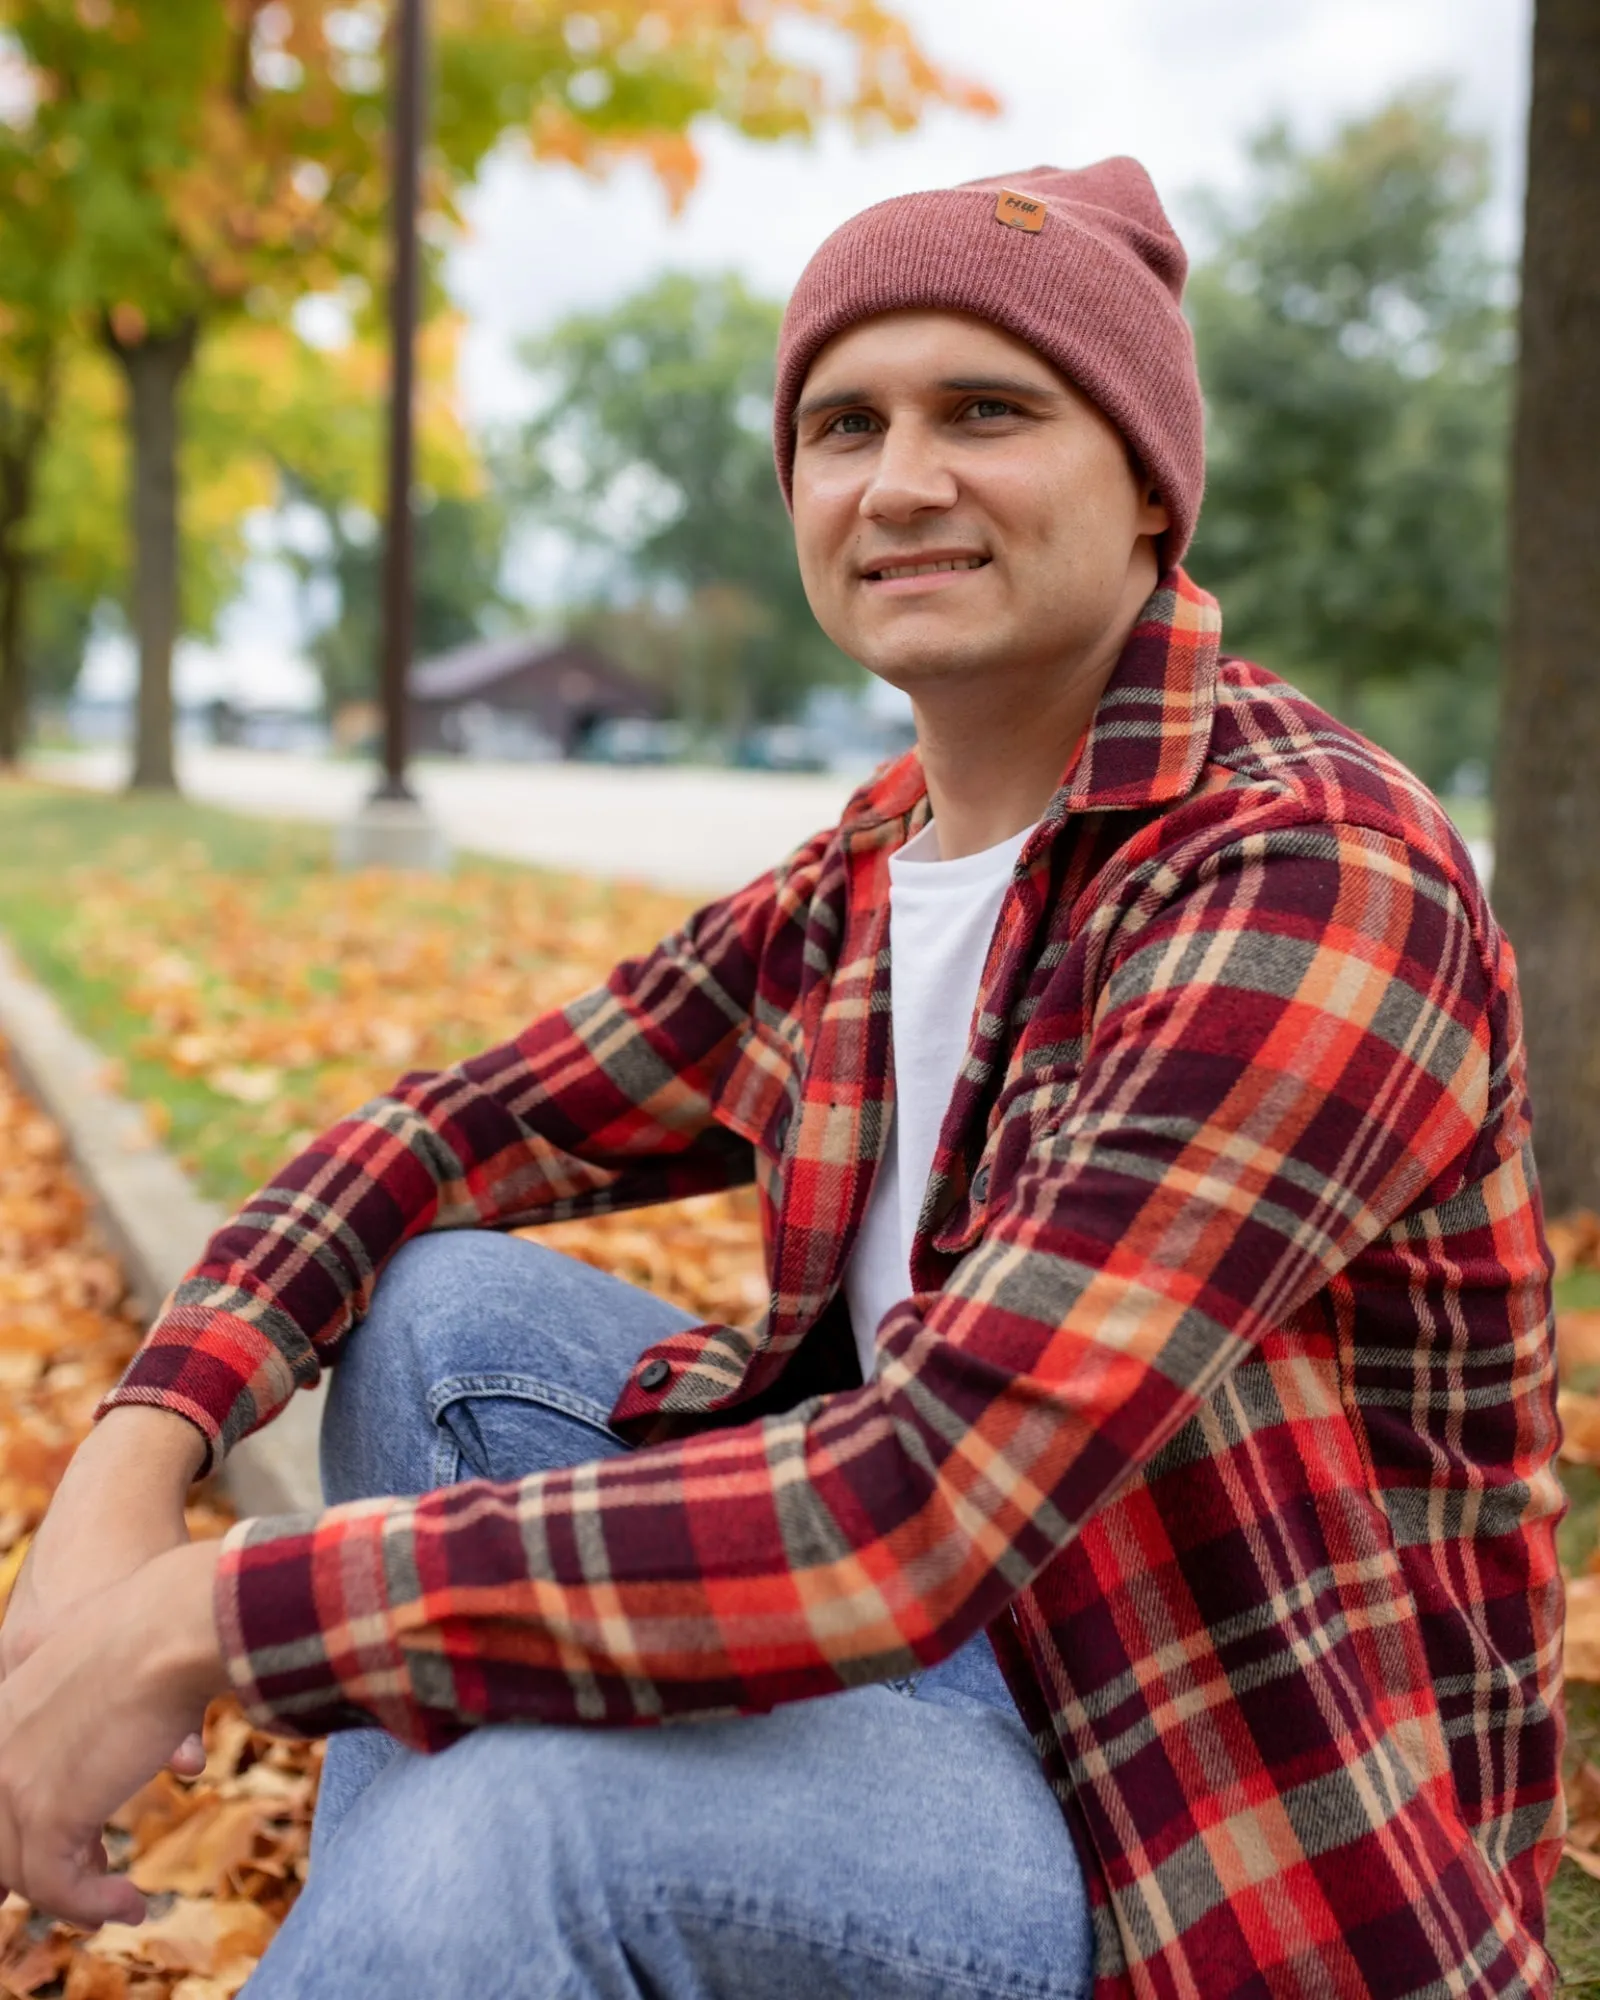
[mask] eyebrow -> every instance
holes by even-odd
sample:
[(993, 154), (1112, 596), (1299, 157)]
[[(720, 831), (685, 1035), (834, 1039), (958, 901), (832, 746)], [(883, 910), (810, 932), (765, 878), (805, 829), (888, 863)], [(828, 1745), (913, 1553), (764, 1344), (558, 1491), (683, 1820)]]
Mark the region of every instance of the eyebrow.
[[(1035, 400), (1059, 400), (1060, 391), (1049, 384), (1032, 378), (1001, 376), (963, 376), (943, 379), (934, 385), (941, 393), (991, 394), (1029, 398)], [(821, 412), (841, 409), (872, 400), (872, 391), (857, 387), (806, 399), (796, 408), (795, 423)]]

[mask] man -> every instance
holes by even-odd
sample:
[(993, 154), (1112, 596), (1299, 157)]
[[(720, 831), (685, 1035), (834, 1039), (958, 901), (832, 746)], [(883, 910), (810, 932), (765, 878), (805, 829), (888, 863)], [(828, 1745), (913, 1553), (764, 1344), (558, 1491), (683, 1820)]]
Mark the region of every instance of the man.
[[(81, 1922), (138, 1913), (137, 1893), (104, 1874), (96, 1828), (230, 1684), (264, 1726), (332, 1735), (310, 1881), (250, 1994), (1079, 1995), (1549, 1994), (1542, 1897), (1559, 1850), (1557, 1485), (1550, 1307), (1511, 957), (1442, 810), (1407, 772), (1260, 669), (1221, 656), (1217, 607), (1180, 570), (1202, 492), (1201, 405), (1180, 301), (1185, 259), (1142, 169), (1117, 160), (892, 200), (847, 223), (802, 276), (782, 330), (774, 436), (810, 602), (835, 641), (913, 699), (919, 750), (863, 787), (836, 828), (514, 1043), (439, 1075), (414, 1075), (307, 1149), (218, 1236), (163, 1313), (66, 1479), (18, 1589), (0, 1690), (0, 1875)], [(491, 1230), (724, 1186), (755, 1175), (773, 1292), (756, 1330), (693, 1326), (666, 1306)], [(218, 1551), (183, 1543), (184, 1487), (333, 1361), (322, 1516), (242, 1523)]]

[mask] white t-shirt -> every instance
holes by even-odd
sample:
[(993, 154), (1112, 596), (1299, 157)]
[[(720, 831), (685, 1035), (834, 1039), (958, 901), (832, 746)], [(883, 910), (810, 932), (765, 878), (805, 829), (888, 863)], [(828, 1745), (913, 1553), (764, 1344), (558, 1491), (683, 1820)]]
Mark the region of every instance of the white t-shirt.
[(910, 1294), (909, 1255), (941, 1128), (968, 1043), (984, 963), (1013, 870), (1031, 828), (994, 847), (949, 862), (940, 859), (935, 825), (931, 822), (889, 860), (891, 996), (896, 1103), (892, 1129), (843, 1282), (865, 1381), (875, 1372), (875, 1330), (886, 1312)]

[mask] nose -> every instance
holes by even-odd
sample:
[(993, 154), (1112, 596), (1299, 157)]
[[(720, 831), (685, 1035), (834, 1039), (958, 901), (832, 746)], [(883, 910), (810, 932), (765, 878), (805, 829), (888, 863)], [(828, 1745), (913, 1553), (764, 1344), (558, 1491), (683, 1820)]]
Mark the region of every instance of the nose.
[(904, 524), (924, 511), (944, 511), (955, 504), (958, 489), (954, 474), (938, 448), (938, 441), (929, 426), (908, 417), (888, 424), (875, 457), (872, 475), (862, 495), (861, 514), (867, 519)]

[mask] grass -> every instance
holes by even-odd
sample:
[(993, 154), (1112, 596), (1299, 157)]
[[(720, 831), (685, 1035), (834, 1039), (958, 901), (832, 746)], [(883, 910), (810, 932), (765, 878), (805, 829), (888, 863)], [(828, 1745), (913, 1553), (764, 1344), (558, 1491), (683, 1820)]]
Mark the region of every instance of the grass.
[(0, 784), (0, 927), (30, 970), (56, 993), (72, 1021), (116, 1064), (116, 1078), (208, 1194), (236, 1201), (306, 1136), (388, 1085), (403, 1068), (451, 1061), (517, 1033), (535, 1013), (586, 988), (623, 956), (647, 948), (687, 913), (687, 899), (637, 885), (607, 884), (488, 861), (465, 862), (449, 878), (336, 874), (327, 830), (251, 819), (171, 798), (108, 797), (18, 781)]
[[(235, 1201), (302, 1135), (383, 1086), (406, 1063), (449, 1059), (516, 1031), (539, 1008), (582, 988), (626, 952), (643, 948), (684, 913), (683, 898), (494, 864), (467, 864), (449, 879), (340, 877), (331, 873), (327, 830), (243, 818), (176, 799), (104, 797), (24, 782), (0, 783), (0, 929), (80, 1029), (122, 1067), (124, 1082), (208, 1193)], [(1600, 1884), (1564, 1861), (1550, 1897), (1551, 1943), (1568, 1992), (1600, 2000)], [(1600, 1469), (1563, 1467), (1572, 1507), (1560, 1533), (1563, 1568), (1580, 1573), (1600, 1545)], [(1569, 1697), (1569, 1759), (1600, 1761), (1600, 1687), (1574, 1686)], [(1600, 1309), (1600, 1272), (1580, 1271), (1560, 1285), (1560, 1308)]]
[(128, 1011), (121, 979), (87, 969), (73, 912), (73, 889), (89, 871), (125, 872), (132, 879), (151, 866), (269, 874), (287, 883), (327, 867), (328, 834), (279, 822), (256, 822), (173, 798), (111, 798), (13, 782), (0, 784), (0, 930), (29, 970), (54, 993), (75, 1025), (116, 1063), (127, 1094), (154, 1111), (153, 1120), (207, 1192), (226, 1199), (249, 1177), (240, 1157), (251, 1152), (238, 1107), (198, 1080), (177, 1074), (146, 1045), (146, 1024)]

